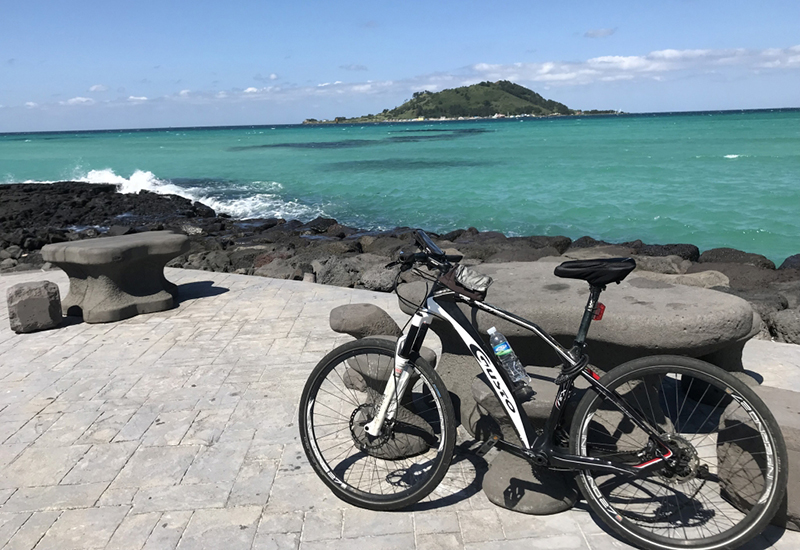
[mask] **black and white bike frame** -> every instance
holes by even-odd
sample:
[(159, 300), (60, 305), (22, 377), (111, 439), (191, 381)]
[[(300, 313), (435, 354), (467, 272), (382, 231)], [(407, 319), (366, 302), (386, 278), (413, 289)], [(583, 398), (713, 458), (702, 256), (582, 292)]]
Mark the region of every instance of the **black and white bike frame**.
[[(393, 420), (400, 399), (408, 382), (413, 365), (409, 359), (419, 352), (434, 316), (450, 324), (477, 361), (490, 382), (490, 386), (510, 418), (522, 444), (518, 446), (502, 440), (495, 441), (497, 446), (538, 465), (576, 470), (593, 470), (639, 477), (664, 467), (662, 463), (673, 456), (673, 451), (657, 427), (650, 426), (638, 412), (630, 408), (621, 397), (601, 384), (599, 375), (588, 366), (588, 357), (583, 352), (585, 338), (602, 288), (593, 287), (574, 347), (570, 350), (565, 349), (550, 335), (534, 323), (484, 302), (471, 299), (437, 283), (430, 290), (423, 306), (414, 314), (408, 332), (398, 339), (395, 361), (395, 376), (389, 378), (380, 407), (375, 417), (364, 429), (369, 433), (378, 434), (385, 420)], [(563, 362), (564, 372), (574, 372), (560, 383), (551, 413), (543, 429), (538, 431), (534, 429), (512, 389), (511, 381), (494, 354), (458, 306), (459, 301), (533, 332), (553, 348)], [(610, 401), (627, 417), (650, 436), (654, 448), (647, 458), (634, 466), (593, 457), (565, 454), (562, 447), (554, 445), (554, 434), (561, 424), (566, 404), (573, 391), (574, 379), (578, 376), (583, 377), (602, 398)]]

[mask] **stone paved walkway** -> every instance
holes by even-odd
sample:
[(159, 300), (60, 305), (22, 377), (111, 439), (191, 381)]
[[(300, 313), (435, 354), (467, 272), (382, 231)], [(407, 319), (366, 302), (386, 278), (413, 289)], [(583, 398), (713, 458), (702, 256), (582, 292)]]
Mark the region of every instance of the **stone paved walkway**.
[[(431, 499), (410, 512), (377, 513), (345, 505), (328, 492), (304, 459), (297, 432), (296, 413), (302, 386), (313, 365), (328, 351), (350, 338), (330, 331), (327, 318), (332, 307), (353, 302), (374, 302), (404, 322), (393, 296), (304, 283), (225, 274), (169, 269), (166, 276), (180, 286), (181, 302), (178, 308), (109, 324), (91, 325), (79, 322), (43, 332), (19, 336), (10, 331), (5, 304), (0, 309), (0, 549), (98, 549), (337, 549), (368, 545), (372, 548), (504, 548), (596, 549), (629, 547), (608, 533), (584, 507), (549, 517), (527, 516), (492, 506), (479, 489), (486, 462), (460, 450), (449, 475)], [(765, 370), (764, 382), (777, 384), (782, 370), (800, 367), (800, 349), (758, 342), (747, 363)], [(771, 528), (748, 546), (750, 550), (800, 548), (800, 534)], [(14, 283), (46, 279), (57, 283), (65, 296), (68, 280), (60, 270), (0, 276), (0, 297)], [(769, 350), (777, 351), (781, 361), (771, 364)]]

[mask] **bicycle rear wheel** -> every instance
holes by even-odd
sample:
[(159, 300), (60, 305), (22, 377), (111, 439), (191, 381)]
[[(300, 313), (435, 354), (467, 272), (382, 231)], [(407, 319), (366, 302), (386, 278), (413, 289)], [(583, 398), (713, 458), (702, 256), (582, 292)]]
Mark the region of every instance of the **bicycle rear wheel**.
[(375, 510), (388, 510), (401, 508), (417, 502), (432, 492), (445, 475), (452, 458), (455, 441), (455, 419), (449, 395), (437, 373), (420, 357), (415, 358), (410, 382), (400, 402), (395, 419), (384, 423), (381, 434), (371, 438), (363, 429), (378, 409), (389, 377), (394, 375), (395, 344), (383, 339), (368, 338), (344, 344), (330, 353), (315, 367), (302, 393), (299, 418), (301, 440), (308, 459), (317, 474), (338, 497), (351, 504)]
[[(642, 478), (582, 470), (576, 477), (582, 492), (594, 511), (615, 531), (637, 546), (650, 549), (725, 549), (736, 548), (761, 532), (773, 516), (784, 495), (788, 473), (785, 443), (774, 417), (758, 396), (737, 378), (713, 365), (688, 357), (656, 356), (635, 360), (615, 368), (600, 380), (605, 387), (616, 392), (632, 410), (636, 411), (677, 450), (675, 462)], [(618, 410), (611, 401), (590, 390), (581, 401), (573, 419), (570, 446), (574, 454), (597, 457), (634, 466), (659, 458), (657, 447), (648, 435)]]

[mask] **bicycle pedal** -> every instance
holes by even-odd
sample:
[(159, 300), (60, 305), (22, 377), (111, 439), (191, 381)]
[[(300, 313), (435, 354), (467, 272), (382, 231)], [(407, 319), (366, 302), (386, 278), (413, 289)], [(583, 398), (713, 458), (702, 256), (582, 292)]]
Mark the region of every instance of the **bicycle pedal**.
[(478, 457), (482, 457), (485, 455), (496, 445), (499, 440), (499, 436), (495, 435), (491, 435), (489, 439), (484, 442), (477, 450), (475, 453)]

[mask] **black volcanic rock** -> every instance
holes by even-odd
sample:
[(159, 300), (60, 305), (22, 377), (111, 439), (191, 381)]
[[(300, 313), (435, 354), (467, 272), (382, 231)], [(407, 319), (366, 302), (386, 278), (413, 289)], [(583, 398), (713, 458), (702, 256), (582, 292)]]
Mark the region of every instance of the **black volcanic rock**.
[(800, 269), (800, 254), (796, 254), (786, 258), (783, 262), (778, 269), (782, 270), (785, 269)]
[(762, 269), (775, 269), (774, 263), (762, 255), (745, 252), (731, 248), (715, 248), (703, 252), (697, 261), (700, 263), (738, 263), (752, 265)]

